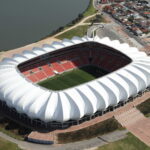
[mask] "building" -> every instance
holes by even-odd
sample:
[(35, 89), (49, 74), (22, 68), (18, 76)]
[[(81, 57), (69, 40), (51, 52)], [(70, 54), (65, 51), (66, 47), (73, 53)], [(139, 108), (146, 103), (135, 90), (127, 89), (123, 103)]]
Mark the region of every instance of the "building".
[[(85, 37), (81, 38), (75, 36), (72, 40), (65, 39), (61, 42), (55, 42), (51, 45), (46, 44), (42, 45), (42, 48), (36, 47), (30, 51), (26, 50), (21, 54), (16, 54), (11, 58), (5, 58), (0, 64), (0, 112), (2, 113), (11, 119), (30, 128), (47, 130), (67, 127), (81, 123), (103, 114), (103, 112), (107, 111), (115, 107), (125, 103), (130, 100), (133, 99), (149, 89), (150, 85), (150, 58), (143, 52), (141, 52), (136, 48), (131, 47), (127, 44), (123, 44), (118, 41), (112, 41), (107, 37), (102, 39), (95, 37), (94, 39)], [(83, 66), (88, 64), (97, 65), (108, 73), (104, 76), (81, 85), (64, 90), (56, 91), (45, 89), (36, 84), (39, 81), (55, 76), (55, 70), (59, 73)]]

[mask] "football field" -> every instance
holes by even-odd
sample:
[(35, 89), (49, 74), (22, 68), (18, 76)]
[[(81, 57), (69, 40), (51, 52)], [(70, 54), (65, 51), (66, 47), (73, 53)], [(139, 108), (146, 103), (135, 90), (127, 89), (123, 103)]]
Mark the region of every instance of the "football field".
[(61, 90), (66, 89), (71, 87), (76, 86), (83, 83), (90, 81), (100, 76), (104, 75), (104, 73), (100, 71), (97, 70), (101, 70), (99, 68), (94, 66), (95, 67), (91, 66), (93, 67), (89, 66), (86, 66), (88, 67), (84, 67), (79, 69), (79, 68), (66, 72), (62, 73), (63, 74), (55, 75), (55, 76), (45, 80), (38, 83), (39, 85), (48, 89), (55, 90)]

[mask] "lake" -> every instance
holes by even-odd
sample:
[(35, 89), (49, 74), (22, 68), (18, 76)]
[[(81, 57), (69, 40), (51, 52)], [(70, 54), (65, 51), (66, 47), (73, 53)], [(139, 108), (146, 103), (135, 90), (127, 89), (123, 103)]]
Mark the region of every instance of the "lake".
[(45, 37), (51, 33), (55, 30), (62, 26), (64, 26), (70, 22), (74, 19), (88, 7), (89, 1), (90, 0), (11, 0), (0, 0), (0, 50), (7, 50), (12, 49), (26, 45), (32, 43), (41, 39)]

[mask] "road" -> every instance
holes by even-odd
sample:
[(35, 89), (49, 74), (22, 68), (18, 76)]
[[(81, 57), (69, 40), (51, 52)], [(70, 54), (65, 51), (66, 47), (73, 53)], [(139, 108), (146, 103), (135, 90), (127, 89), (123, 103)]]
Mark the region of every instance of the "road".
[[(112, 40), (118, 40), (122, 43), (123, 42), (127, 43), (131, 46), (132, 46), (136, 47), (140, 49), (144, 47), (142, 46), (145, 46), (145, 43), (144, 43), (138, 39), (133, 35), (130, 33), (119, 24), (116, 21), (106, 14), (103, 14), (103, 17), (108, 19), (109, 21), (110, 19), (110, 22), (106, 24), (104, 24), (104, 28), (102, 29), (98, 29), (97, 31), (97, 35), (101, 38), (105, 37), (109, 37)], [(92, 28), (91, 26), (91, 31), (93, 27), (94, 29), (94, 25)]]
[(98, 147), (109, 143), (112, 142), (125, 138), (128, 131), (126, 130), (119, 130), (112, 132), (95, 138), (89, 139), (91, 140), (86, 140), (72, 143), (57, 145), (49, 145), (35, 144), (24, 141), (20, 141), (10, 137), (5, 134), (0, 132), (0, 137), (1, 137), (18, 145), (21, 149), (28, 150), (83, 150), (88, 149), (94, 147)]
[(82, 19), (79, 23), (76, 24), (69, 28), (68, 28), (65, 30), (56, 34), (53, 36), (51, 37), (54, 38), (55, 38), (60, 35), (75, 28), (82, 25), (89, 25), (89, 23), (85, 23), (85, 21), (95, 16), (96, 16), (96, 14), (92, 14), (94, 15), (91, 15)]
[[(147, 46), (147, 43), (141, 40), (142, 39), (138, 37), (133, 34), (128, 30), (127, 30), (125, 26), (123, 26), (120, 22), (113, 18), (108, 14), (104, 12), (103, 13), (103, 17), (105, 18), (109, 18), (110, 22), (111, 20), (110, 27), (110, 29), (108, 28), (109, 26), (109, 25), (105, 25), (107, 26), (103, 34), (102, 31), (100, 29), (97, 31), (97, 35), (101, 37), (101, 34), (104, 36), (102, 37), (107, 36), (111, 38), (114, 39), (111, 37), (114, 37), (115, 35), (115, 39), (117, 39), (121, 41), (132, 43), (134, 43), (133, 46), (135, 46), (139, 48)], [(102, 13), (102, 8), (107, 5), (102, 4), (100, 8), (97, 4), (97, 0), (93, 0), (93, 4), (95, 8), (99, 8), (99, 13)], [(123, 32), (127, 34), (127, 35), (128, 36), (124, 37), (126, 39), (123, 39), (123, 35), (118, 35), (118, 29), (120, 30), (121, 28), (122, 32)], [(106, 33), (106, 29), (108, 29), (109, 34), (110, 32), (110, 35)], [(117, 27), (112, 29), (115, 29), (115, 30), (111, 32), (112, 27)], [(117, 38), (116, 34), (117, 35), (119, 36)], [(130, 37), (130, 42), (129, 40)], [(105, 32), (105, 36), (104, 34)], [(127, 39), (128, 37), (128, 41)], [(117, 33), (114, 33), (115, 32)]]
[(110, 17), (112, 21), (118, 24), (122, 27), (123, 31), (127, 33), (129, 37), (133, 38), (139, 43), (144, 46), (146, 46), (146, 43), (142, 41), (141, 40), (139, 37), (134, 35), (133, 33), (126, 29), (126, 27), (124, 26), (118, 21), (110, 16), (109, 14), (103, 13), (105, 16)]

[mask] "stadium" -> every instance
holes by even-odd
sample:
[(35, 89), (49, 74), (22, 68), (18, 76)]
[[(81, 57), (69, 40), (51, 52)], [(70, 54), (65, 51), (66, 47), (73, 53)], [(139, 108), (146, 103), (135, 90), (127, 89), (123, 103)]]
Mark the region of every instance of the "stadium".
[(140, 52), (137, 48), (131, 47), (128, 44), (122, 43), (116, 40), (112, 41), (107, 37), (101, 39), (96, 36), (95, 38), (81, 37), (83, 38), (75, 37), (70, 40), (65, 39), (60, 42), (55, 42), (51, 44), (45, 44), (40, 47), (35, 47), (31, 50), (26, 50), (19, 54), (15, 54), (10, 58), (4, 58), (0, 64), (0, 111), (5, 115), (11, 119), (30, 128), (40, 130), (61, 129), (66, 128), (72, 125), (76, 125), (102, 115), (104, 113), (125, 104), (126, 102), (130, 101), (139, 96), (144, 92), (149, 91), (150, 83), (149, 76), (150, 78), (150, 59), (144, 52)]

